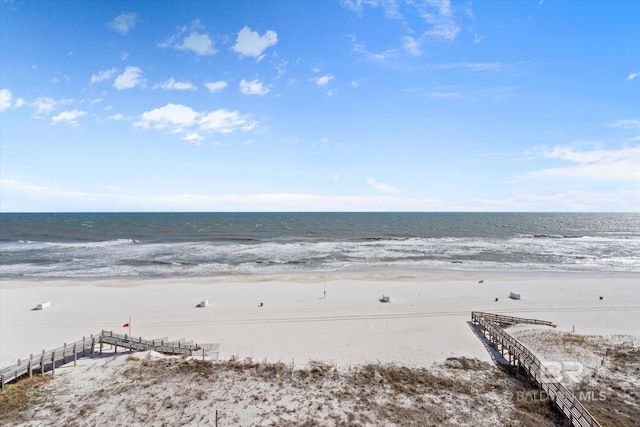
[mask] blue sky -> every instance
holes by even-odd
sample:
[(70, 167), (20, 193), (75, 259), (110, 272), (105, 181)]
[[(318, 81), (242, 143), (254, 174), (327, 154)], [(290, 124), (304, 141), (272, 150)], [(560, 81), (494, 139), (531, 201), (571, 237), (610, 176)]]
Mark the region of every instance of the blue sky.
[(640, 211), (640, 1), (449, 1), (445, 0), (257, 1), (3, 1), (0, 17), (0, 211), (628, 211)]

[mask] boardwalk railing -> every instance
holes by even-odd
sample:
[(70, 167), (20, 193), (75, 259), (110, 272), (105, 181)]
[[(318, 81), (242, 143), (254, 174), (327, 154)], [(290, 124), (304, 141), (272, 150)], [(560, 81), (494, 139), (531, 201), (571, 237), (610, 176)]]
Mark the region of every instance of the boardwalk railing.
[(134, 338), (104, 330), (100, 334), (92, 335), (79, 340), (48, 351), (43, 350), (41, 354), (31, 354), (28, 359), (18, 360), (16, 364), (0, 369), (0, 387), (3, 391), (5, 384), (26, 375), (32, 378), (34, 371), (41, 375), (50, 370), (54, 375), (56, 367), (66, 364), (73, 360), (75, 367), (78, 358), (89, 356), (94, 359), (96, 345), (99, 345), (99, 354), (102, 354), (104, 343), (113, 346), (115, 355), (119, 348), (129, 351), (143, 351), (152, 350), (166, 354), (188, 356), (199, 355), (208, 356), (217, 360), (219, 356), (220, 344), (216, 343), (198, 345), (190, 341), (180, 340), (171, 341), (166, 338), (162, 338), (150, 340), (139, 337)]
[(575, 396), (572, 392), (559, 382), (552, 372), (529, 350), (521, 343), (498, 325), (525, 323), (532, 324), (540, 324), (555, 327), (552, 323), (533, 319), (526, 319), (483, 312), (472, 312), (472, 320), (482, 331), (485, 336), (504, 357), (506, 352), (510, 364), (523, 368), (569, 420), (573, 426), (584, 427), (602, 427), (598, 422)]

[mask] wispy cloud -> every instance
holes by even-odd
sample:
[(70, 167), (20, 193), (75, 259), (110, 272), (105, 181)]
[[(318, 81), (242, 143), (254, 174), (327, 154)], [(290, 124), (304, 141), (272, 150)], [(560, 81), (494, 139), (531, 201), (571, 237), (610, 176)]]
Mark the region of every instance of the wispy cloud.
[(133, 29), (137, 21), (137, 17), (136, 13), (132, 12), (124, 12), (119, 15), (107, 24), (108, 27), (117, 32), (121, 34), (126, 34)]
[(627, 80), (631, 81), (640, 76), (640, 72), (636, 73), (632, 73), (627, 76), (626, 80)]
[(38, 97), (33, 101), (29, 104), (35, 111), (35, 115), (38, 116), (48, 115), (54, 112), (55, 109), (62, 105), (69, 104), (74, 101), (67, 99), (55, 100), (48, 97)]
[(138, 67), (130, 66), (125, 69), (123, 73), (117, 76), (114, 81), (113, 86), (115, 88), (118, 90), (130, 89), (139, 86), (143, 87), (145, 85), (145, 81), (142, 77), (142, 70)]
[(112, 79), (115, 74), (119, 71), (115, 68), (111, 68), (111, 69), (100, 71), (97, 73), (92, 75), (90, 81), (91, 85), (92, 84), (103, 81)]
[(618, 120), (612, 123), (609, 123), (608, 126), (621, 128), (624, 129), (640, 129), (640, 119), (624, 119), (622, 120)]
[(248, 56), (261, 60), (263, 56), (263, 52), (269, 47), (277, 44), (278, 40), (277, 34), (274, 30), (269, 30), (262, 36), (257, 32), (251, 30), (248, 26), (244, 26), (238, 33), (235, 45), (231, 48), (236, 52), (239, 53), (241, 57)]
[(174, 77), (170, 77), (167, 81), (163, 82), (164, 83), (154, 85), (153, 89), (174, 90), (195, 90), (197, 89), (194, 85), (189, 82), (182, 82), (176, 81)]
[(246, 95), (265, 95), (270, 92), (270, 88), (263, 85), (263, 83), (257, 80), (247, 81), (243, 79), (239, 84), (240, 92)]
[(4, 88), (0, 90), (0, 112), (2, 112), (8, 110), (12, 105), (12, 94), (10, 90)]
[(367, 183), (377, 189), (384, 192), (393, 192), (397, 191), (393, 186), (386, 184), (380, 183), (373, 179), (369, 178), (368, 180), (367, 178)]
[(73, 126), (77, 126), (78, 124), (77, 119), (86, 115), (86, 112), (84, 111), (73, 109), (75, 110), (61, 112), (61, 113), (51, 118), (51, 124), (57, 124), (62, 123)]
[(170, 103), (162, 107), (145, 112), (139, 118), (133, 125), (142, 129), (152, 129), (180, 135), (182, 139), (190, 141), (202, 139), (201, 134), (221, 133), (226, 134), (236, 131), (248, 132), (252, 130), (257, 126), (257, 122), (252, 120), (250, 116), (239, 112), (220, 109), (213, 111), (198, 112), (185, 105)]
[[(153, 194), (142, 196), (132, 195), (125, 192), (86, 192), (63, 188), (38, 185), (7, 179), (0, 179), (0, 194), (4, 199), (7, 195), (28, 199), (35, 199), (46, 205), (47, 200), (61, 202), (62, 206), (81, 206), (85, 209), (100, 211), (284, 211), (463, 211), (569, 211), (580, 212), (601, 210), (604, 205), (611, 211), (638, 212), (639, 189), (618, 189), (611, 191), (588, 191), (576, 190), (545, 194), (533, 194), (529, 193), (492, 197), (455, 199), (421, 198), (409, 198), (386, 196), (338, 195), (326, 195), (294, 193), (220, 194), (201, 194), (185, 192), (181, 194), (165, 195)], [(12, 208), (3, 203), (2, 209)]]
[(331, 74), (326, 74), (326, 75), (311, 79), (313, 80), (318, 87), (322, 87), (327, 85), (329, 82), (335, 78), (335, 76)]
[(4, 88), (0, 90), (0, 112), (3, 112), (9, 109), (17, 108), (21, 107), (25, 105), (25, 101), (21, 97), (13, 101), (13, 93), (8, 89)]
[(566, 166), (531, 171), (517, 177), (520, 178), (539, 178), (562, 179), (593, 180), (601, 181), (612, 180), (618, 180), (636, 182), (640, 182), (640, 145), (613, 149), (605, 149), (579, 150), (570, 146), (556, 146), (552, 148), (542, 146), (537, 151), (544, 158), (560, 160), (570, 163)]
[(384, 63), (390, 60), (396, 59), (399, 55), (398, 53), (398, 49), (388, 49), (381, 52), (373, 52), (368, 50), (365, 45), (361, 43), (356, 41), (356, 37), (352, 35), (351, 39), (352, 47), (352, 51), (356, 53), (361, 56), (365, 60), (370, 62), (379, 63)]
[(132, 119), (130, 117), (126, 117), (122, 114), (120, 113), (116, 113), (105, 118), (108, 120), (120, 121), (124, 120), (128, 120)]
[(461, 28), (453, 14), (448, 0), (442, 0), (441, 2), (432, 2), (437, 5), (436, 11), (433, 12), (429, 11), (422, 14), (422, 18), (431, 26), (425, 33), (426, 35), (432, 38), (445, 40), (450, 42), (454, 40), (460, 31)]
[(413, 92), (419, 93), (428, 98), (437, 99), (456, 99), (468, 101), (476, 101), (483, 98), (496, 99), (503, 99), (511, 96), (513, 92), (514, 88), (506, 86), (490, 86), (478, 83), (473, 85), (442, 85), (427, 89), (412, 89)]
[(421, 43), (412, 36), (405, 36), (401, 38), (404, 50), (415, 56), (420, 56), (422, 53), (421, 47)]
[(164, 41), (158, 44), (158, 47), (163, 48), (170, 47), (179, 50), (184, 50), (193, 52), (198, 56), (204, 56), (213, 55), (219, 51), (213, 47), (213, 42), (208, 33), (204, 32), (204, 27), (199, 20), (191, 22), (190, 26), (183, 26), (174, 34)]
[(219, 92), (226, 88), (228, 85), (226, 81), (217, 81), (213, 82), (205, 82), (204, 85), (209, 91), (210, 93), (214, 93)]
[(485, 72), (496, 71), (504, 69), (504, 64), (499, 62), (477, 63), (458, 62), (456, 63), (451, 63), (435, 65), (433, 68), (442, 69), (454, 69), (458, 68), (465, 69), (475, 72)]

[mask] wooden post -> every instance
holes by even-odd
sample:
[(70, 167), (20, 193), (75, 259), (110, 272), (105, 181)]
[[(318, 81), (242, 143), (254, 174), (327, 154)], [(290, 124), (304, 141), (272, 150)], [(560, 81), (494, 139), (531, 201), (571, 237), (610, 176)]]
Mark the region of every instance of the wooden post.
[(53, 350), (52, 355), (52, 376), (56, 375), (55, 374), (55, 350)]
[(205, 358), (205, 350), (203, 347), (202, 352), (202, 359), (204, 362)]
[(42, 350), (41, 360), (40, 364), (40, 368), (41, 378), (44, 374), (45, 369), (44, 358), (45, 350)]
[(33, 354), (31, 354), (30, 357), (28, 367), (29, 378), (32, 378), (32, 364)]
[(63, 365), (66, 364), (66, 348), (67, 344), (65, 343), (64, 342), (63, 349)]
[[(74, 362), (74, 367), (77, 366), (77, 346), (76, 348), (77, 343), (74, 342), (74, 358), (73, 356)], [(84, 336), (83, 338), (83, 344), (84, 342)]]
[(93, 360), (96, 356), (96, 338), (91, 333), (91, 357)]

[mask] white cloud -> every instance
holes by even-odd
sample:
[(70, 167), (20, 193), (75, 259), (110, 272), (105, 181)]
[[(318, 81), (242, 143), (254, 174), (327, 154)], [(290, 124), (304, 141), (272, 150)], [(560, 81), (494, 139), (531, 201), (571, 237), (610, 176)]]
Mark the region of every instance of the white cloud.
[[(387, 1), (383, 0), (342, 0), (343, 6), (361, 15), (363, 11), (363, 6), (378, 7), (383, 9), (387, 18), (400, 21), (404, 27), (407, 37), (403, 38), (404, 48), (414, 56), (418, 51), (416, 41), (411, 34), (418, 33), (424, 34), (421, 38), (442, 39), (448, 41), (453, 41), (461, 30), (458, 18), (455, 13), (462, 11), (468, 19), (474, 19), (472, 10), (468, 7), (452, 8), (450, 0), (433, 0), (400, 2), (392, 0)], [(414, 16), (421, 17), (427, 27), (420, 28), (416, 26)]]
[(124, 12), (119, 15), (107, 24), (109, 28), (119, 33), (123, 34), (127, 34), (135, 25), (137, 21), (137, 17), (136, 13), (130, 12)]
[(455, 63), (451, 63), (441, 64), (434, 67), (440, 69), (450, 69), (461, 68), (470, 70), (476, 72), (485, 72), (496, 71), (500, 70), (504, 68), (504, 64), (499, 62), (481, 63), (476, 63), (459, 62)]
[(196, 90), (195, 86), (189, 82), (180, 82), (176, 81), (174, 77), (170, 77), (165, 83), (159, 84), (154, 85), (153, 89), (174, 90)]
[(359, 54), (365, 59), (372, 62), (380, 63), (397, 58), (398, 56), (398, 51), (395, 49), (388, 49), (380, 53), (371, 52), (362, 44), (356, 42), (356, 38), (352, 36), (352, 50), (358, 54)]
[(625, 119), (623, 120), (618, 120), (615, 122), (609, 124), (609, 126), (616, 127), (624, 129), (640, 129), (640, 119)]
[(422, 13), (422, 18), (432, 27), (424, 33), (426, 35), (438, 39), (443, 39), (447, 41), (453, 41), (461, 29), (456, 21), (451, 7), (450, 0), (433, 0), (426, 3), (427, 10)]
[(130, 66), (125, 69), (123, 73), (117, 76), (113, 84), (113, 87), (119, 90), (129, 89), (138, 86), (144, 86), (145, 82), (141, 77), (142, 71), (139, 67)]
[(630, 80), (630, 81), (635, 79), (635, 78), (640, 76), (640, 73), (632, 73), (627, 76), (626, 80)]
[(265, 95), (270, 92), (269, 88), (264, 86), (263, 83), (257, 80), (247, 81), (243, 79), (239, 84), (240, 90), (242, 94), (249, 95)]
[(150, 111), (144, 112), (134, 126), (144, 129), (153, 129), (181, 135), (183, 139), (191, 142), (200, 141), (205, 138), (200, 134), (222, 133), (226, 134), (236, 131), (250, 131), (256, 127), (257, 122), (251, 120), (249, 115), (244, 115), (236, 111), (221, 109), (209, 112), (198, 112), (189, 107), (179, 104), (169, 104)]
[(276, 72), (277, 70), (277, 75), (274, 79), (274, 80), (278, 80), (279, 79), (285, 74), (286, 70), (286, 66), (288, 65), (288, 61), (282, 60), (280, 63), (275, 66)]
[(77, 119), (87, 114), (85, 113), (87, 112), (74, 109), (75, 110), (69, 111), (65, 111), (53, 117), (51, 121), (51, 124), (65, 123), (72, 126), (78, 126)]
[(261, 59), (261, 56), (268, 47), (275, 45), (278, 41), (277, 33), (273, 30), (269, 30), (261, 37), (258, 32), (251, 30), (248, 26), (244, 26), (237, 35), (236, 44), (231, 48), (236, 52), (240, 54), (240, 56), (248, 56)]
[(12, 107), (12, 98), (13, 96), (10, 90), (4, 88), (0, 90), (0, 112), (5, 111)]
[(106, 118), (106, 119), (111, 120), (118, 121), (125, 120), (124, 114), (118, 113), (107, 117)]
[(326, 74), (326, 75), (313, 79), (312, 79), (318, 87), (326, 86), (329, 82), (335, 78), (332, 74)]
[(230, 133), (236, 130), (247, 131), (254, 129), (257, 124), (255, 121), (250, 121), (246, 115), (242, 115), (237, 111), (231, 111), (224, 109), (220, 109), (208, 113), (201, 118), (199, 122), (199, 127), (202, 131), (223, 133), (224, 134)]
[[(136, 196), (119, 193), (92, 193), (32, 184), (6, 179), (0, 179), (0, 198), (8, 202), (0, 206), (3, 211), (52, 211), (51, 206), (77, 206), (80, 210), (109, 211), (289, 211), (379, 211), (476, 211), (490, 211), (525, 212), (542, 211), (587, 212), (604, 211), (639, 212), (640, 191), (636, 188), (590, 191), (578, 190), (545, 194), (518, 194), (499, 197), (483, 197), (462, 199), (408, 198), (401, 197), (349, 195), (331, 196), (312, 194), (288, 193), (238, 194), (189, 194), (161, 195), (151, 194)], [(28, 204), (33, 198), (40, 202), (37, 209), (25, 209), (23, 205), (9, 205), (12, 200)]]
[(218, 51), (213, 48), (212, 41), (208, 34), (204, 33), (199, 33), (196, 31), (192, 31), (188, 36), (184, 38), (182, 44), (176, 46), (176, 48), (184, 50), (190, 50), (200, 56), (209, 55), (213, 55)]
[(111, 68), (111, 69), (98, 72), (98, 73), (91, 76), (90, 82), (91, 84), (102, 81), (111, 79), (115, 74), (118, 70), (115, 68)]
[(191, 142), (197, 145), (199, 145), (200, 141), (202, 141), (205, 139), (201, 135), (196, 132), (195, 132), (187, 134), (182, 138), (185, 140)]
[(205, 82), (204, 85), (209, 91), (211, 93), (215, 93), (221, 91), (227, 87), (228, 85), (226, 81), (217, 81), (213, 82)]
[(171, 36), (165, 41), (157, 46), (162, 48), (171, 47), (180, 50), (186, 50), (194, 52), (196, 55), (201, 56), (213, 55), (218, 52), (213, 46), (213, 42), (209, 34), (200, 31), (204, 29), (204, 27), (197, 19), (188, 27), (183, 27), (175, 34)]
[(144, 129), (153, 128), (159, 130), (171, 129), (172, 132), (179, 133), (184, 128), (195, 124), (199, 114), (189, 107), (178, 104), (169, 103), (165, 106), (150, 111), (144, 112), (141, 116), (141, 120), (133, 124)]
[(35, 110), (36, 115), (44, 115), (51, 114), (56, 107), (58, 102), (51, 98), (45, 97), (38, 97), (30, 104)]
[(370, 178), (371, 179), (367, 179), (367, 183), (377, 189), (381, 191), (388, 192), (392, 192), (397, 191), (393, 186), (386, 184), (380, 183), (375, 180)]
[(408, 52), (414, 56), (420, 56), (422, 53), (421, 49), (421, 45), (414, 37), (410, 36), (405, 36), (403, 37), (402, 38), (403, 48)]
[(601, 181), (610, 180), (618, 180), (636, 182), (640, 182), (640, 145), (638, 146), (631, 146), (613, 150), (597, 149), (582, 151), (578, 151), (572, 147), (558, 146), (553, 148), (543, 147), (539, 150), (543, 157), (571, 162), (571, 166), (559, 167), (531, 171), (517, 178), (541, 178), (564, 179), (593, 180)]

